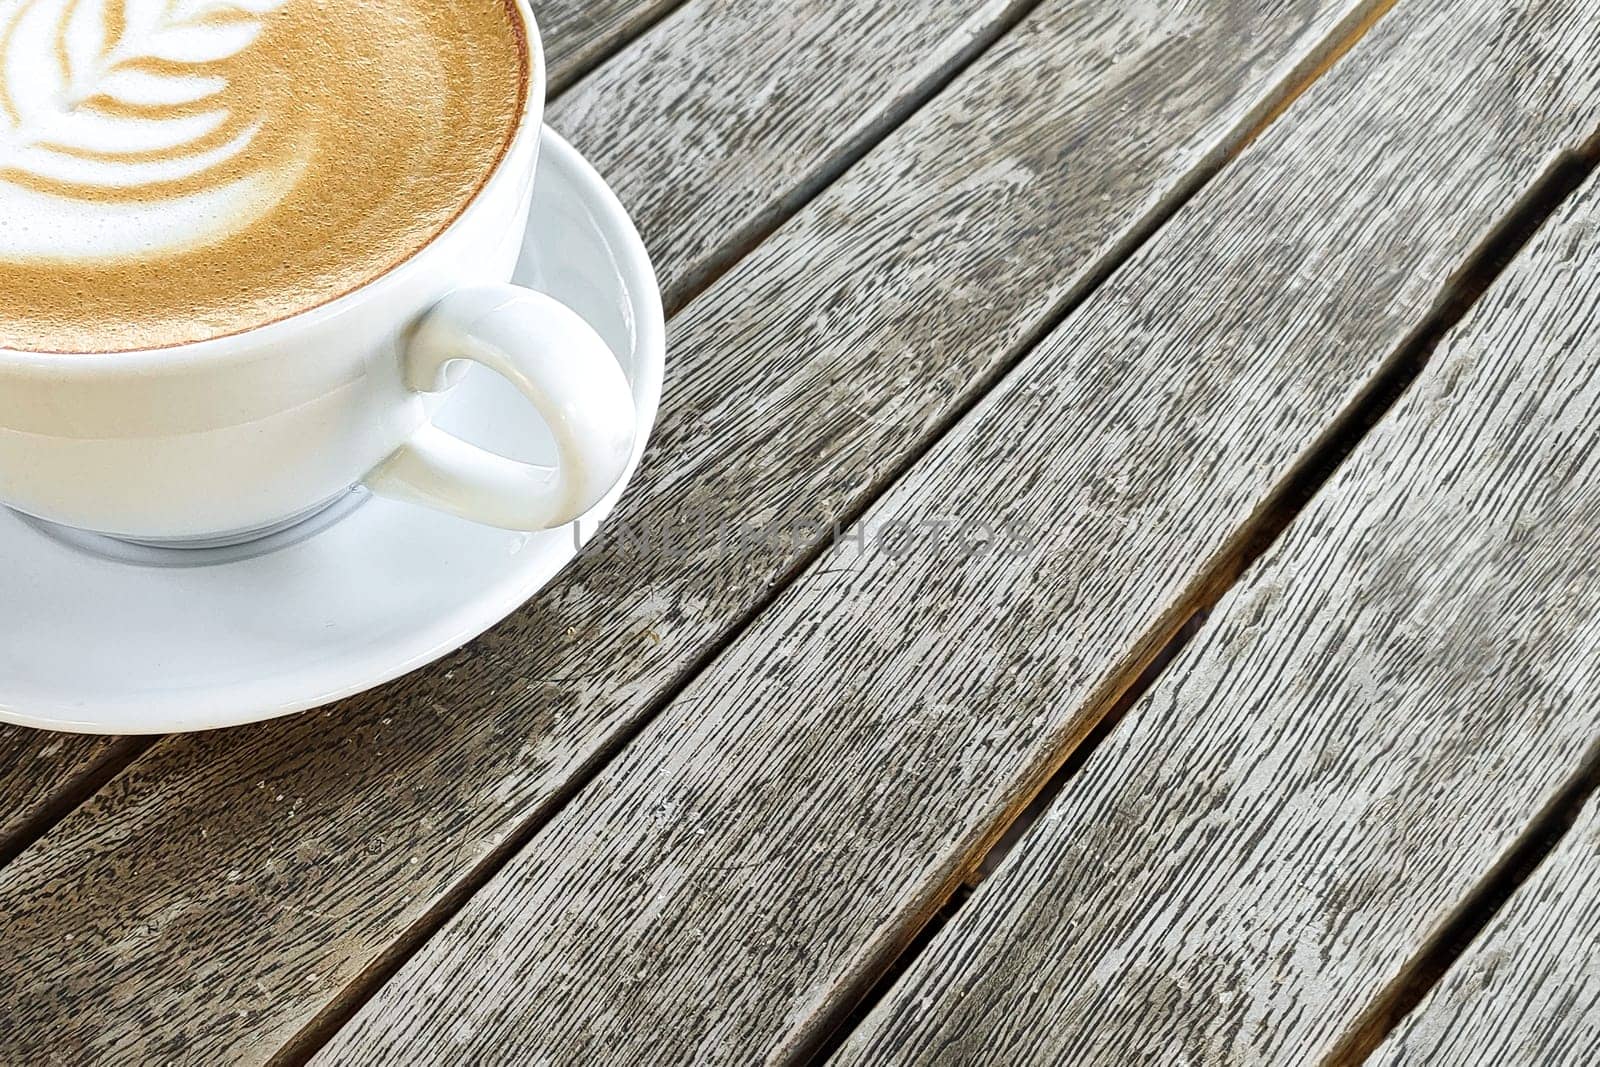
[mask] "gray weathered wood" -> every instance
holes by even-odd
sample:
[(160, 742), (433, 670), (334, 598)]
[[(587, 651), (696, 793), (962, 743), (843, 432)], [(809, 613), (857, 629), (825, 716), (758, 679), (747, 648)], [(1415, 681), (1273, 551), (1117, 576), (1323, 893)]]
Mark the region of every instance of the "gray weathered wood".
[(684, 0), (533, 0), (532, 6), (545, 49), (550, 92), (559, 93), (601, 58), (618, 49), (654, 21), (680, 4)]
[(690, 3), (565, 95), (550, 110), (549, 120), (608, 178), (635, 216), (659, 269), (669, 312), (735, 254), (810, 197), (836, 164), (896, 125), (954, 63), (1004, 25), (1031, 0), (897, 0), (893, 3), (823, 0), (789, 3), (768, 0), (700, 0)]
[[(1370, 437), (1089, 761), (994, 877), (986, 881), (854, 1035), (838, 1063), (1313, 1064), (1355, 1053), (1369, 1040), (1363, 1018), (1583, 764), (1595, 741), (1594, 694), (1600, 690), (1600, 574), (1590, 550), (1600, 535), (1600, 182), (1594, 182), (1533, 243), (1450, 339), (1395, 411)], [(1494, 1030), (1515, 1050), (1524, 1002), (1540, 992), (1504, 976)], [(1600, 932), (1600, 869), (1589, 846), (1589, 934)], [(1587, 1026), (1595, 1034), (1595, 976), (1590, 972)], [(1593, 940), (1568, 966), (1596, 960)], [(1441, 1063), (1422, 1042), (1415, 1063)], [(1589, 33), (1577, 19), (1549, 31)]]
[(1593, 1065), (1600, 1057), (1600, 803), (1593, 798), (1556, 849), (1518, 891), (1438, 985), (1367, 1062), (1375, 1067), (1427, 1064), (1433, 1067), (1548, 1067)]
[[(1011, 525), (1025, 550), (977, 552), (960, 537), (931, 538), (901, 554), (841, 544), (804, 575), (397, 973), (325, 1049), (325, 1063), (511, 1061), (531, 1050), (556, 1063), (778, 1061), (805, 1054), (982, 853), (982, 849), (1189, 613), (1204, 587), (1228, 576), (1256, 517), (1300, 458), (1347, 412), (1375, 373), (1422, 323), (1440, 292), (1555, 157), (1585, 140), (1600, 112), (1600, 3), (1541, 3), (1508, 21), (1498, 1), (1402, 4), (1231, 167), (1206, 188), (872, 508), (869, 529), (938, 519)], [(1159, 854), (1145, 866), (1088, 864), (1098, 887), (1165, 881)], [(1331, 789), (1342, 741), (1338, 717), (1324, 717), (1314, 760)], [(1167, 760), (1154, 743), (1148, 765), (1209, 781), (1208, 764)], [(1159, 795), (1117, 824), (1125, 851), (1140, 839), (1140, 811), (1162, 811)], [(1041, 170), (996, 165), (1025, 189)], [(1374, 693), (1404, 681), (1385, 672), (1367, 679)]]
[[(0, 877), (0, 1059), (48, 1044), (85, 1061), (189, 1049), (201, 1057), (262, 1059), (355, 981), (501, 848), (740, 626), (819, 541), (815, 528), (788, 539), (727, 540), (683, 535), (671, 549), (611, 533), (529, 608), (447, 663), (320, 715), (163, 743)], [(1012, 352), (1230, 145), (1367, 5), (1356, 0), (1212, 0), (1175, 13), (1104, 0), (1061, 5), (1031, 21), (679, 317), (673, 328), (667, 397), (651, 453), (617, 520), (640, 532), (691, 524), (726, 534), (768, 521), (829, 521), (856, 508), (990, 381)]]

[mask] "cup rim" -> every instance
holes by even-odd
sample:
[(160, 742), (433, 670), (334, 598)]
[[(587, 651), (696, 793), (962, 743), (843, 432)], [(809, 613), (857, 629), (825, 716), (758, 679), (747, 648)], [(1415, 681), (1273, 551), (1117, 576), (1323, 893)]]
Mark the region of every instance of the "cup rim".
[(344, 314), (352, 307), (403, 284), (425, 254), (465, 224), (472, 210), (508, 179), (509, 164), (532, 139), (536, 145), (541, 131), (547, 84), (546, 62), (539, 31), (529, 0), (505, 0), (520, 19), (528, 51), (527, 92), (514, 132), (502, 155), (477, 190), (448, 224), (405, 258), (369, 280), (332, 299), (284, 317), (216, 337), (159, 347), (101, 352), (64, 352), (19, 350), (0, 347), (0, 366), (35, 370), (103, 372), (135, 370), (217, 360), (252, 354), (262, 345)]

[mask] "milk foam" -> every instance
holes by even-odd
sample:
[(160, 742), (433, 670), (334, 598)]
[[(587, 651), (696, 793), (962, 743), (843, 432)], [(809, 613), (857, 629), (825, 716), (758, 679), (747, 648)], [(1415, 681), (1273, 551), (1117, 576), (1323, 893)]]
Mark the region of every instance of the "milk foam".
[(0, 0), (0, 350), (86, 354), (158, 348), (242, 332), (329, 302), (375, 279), (414, 255), (454, 221), (488, 181), (515, 138), (531, 88), (532, 58), (516, 0)]
[(239, 166), (268, 118), (236, 115), (224, 103), (230, 65), (260, 37), (263, 22), (286, 0), (0, 0), (0, 261), (112, 262), (212, 243), (250, 225), (280, 203), (306, 165), (304, 152)]

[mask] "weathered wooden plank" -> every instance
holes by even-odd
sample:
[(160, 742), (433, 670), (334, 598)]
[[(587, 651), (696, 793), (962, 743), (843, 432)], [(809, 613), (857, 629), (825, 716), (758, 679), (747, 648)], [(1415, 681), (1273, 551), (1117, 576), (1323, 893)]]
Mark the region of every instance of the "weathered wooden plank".
[(1516, 893), (1440, 983), (1367, 1062), (1377, 1067), (1425, 1063), (1437, 1067), (1507, 1067), (1593, 1064), (1600, 1053), (1600, 802), (1592, 799), (1555, 850)]
[(949, 69), (989, 40), (1034, 0), (899, 0), (891, 5), (842, 0), (775, 3), (770, 0), (701, 0), (687, 5), (554, 103), (548, 119), (611, 180), (620, 198), (638, 215), (643, 235), (660, 269), (669, 313), (742, 250), (813, 194), (819, 181), (904, 118)]
[[(1590, 32), (1600, 3), (1541, 3), (1508, 20), (1497, 1), (1404, 3), (1140, 251), (870, 510), (870, 530), (949, 519), (970, 535), (930, 538), (902, 553), (840, 545), (799, 580), (417, 953), (324, 1050), (325, 1063), (500, 1061), (528, 1048), (556, 1063), (785, 1060), (806, 1054), (981, 854), (982, 849), (1187, 616), (1204, 589), (1230, 575), (1257, 516), (1307, 452), (1356, 404), (1373, 375), (1408, 343), (1450, 281), (1557, 156), (1584, 141), (1600, 113), (1600, 45)], [(1148, 866), (1093, 866), (1099, 882), (1166, 882), (1160, 857)], [(974, 550), (974, 526), (1007, 524), (1023, 550)], [(1323, 718), (1322, 786), (1337, 782), (1338, 719)], [(1103, 848), (1139, 839), (1135, 816)], [(1152, 751), (1150, 767), (1189, 767)]]
[[(1540, 235), (1448, 341), (1410, 392), (1251, 574), (1225, 598), (1199, 636), (1070, 781), (1051, 809), (854, 1034), (838, 1063), (1316, 1063), (1363, 1052), (1365, 1016), (1582, 765), (1595, 740), (1600, 669), (1600, 573), (1589, 550), (1600, 533), (1600, 182), (1593, 182)], [(1501, 1034), (1515, 1049), (1520, 999), (1539, 992), (1507, 984)], [(1525, 24), (1523, 32), (1589, 33), (1575, 20)], [(1591, 972), (1587, 1024), (1594, 1037), (1596, 986)], [(1590, 924), (1600, 919), (1594, 895), (1583, 904)], [(1568, 966), (1595, 961), (1593, 941)]]
[(684, 0), (533, 0), (532, 5), (545, 49), (550, 91), (558, 94), (600, 59), (617, 50), (656, 20), (680, 4)]
[[(347, 989), (490, 865), (706, 655), (736, 631), (820, 542), (816, 525), (789, 538), (730, 538), (758, 523), (808, 521), (821, 526), (853, 511), (995, 377), (998, 367), (1232, 145), (1369, 5), (1359, 0), (1212, 0), (1176, 13), (1102, 0), (1058, 5), (1030, 21), (674, 322), (668, 388), (652, 451), (616, 522), (641, 534), (690, 527), (707, 532), (633, 541), (614, 531), (528, 609), (441, 666), (321, 715), (163, 743), (0, 877), (0, 1059), (49, 1043), (85, 1061), (145, 1053), (262, 1059), (322, 1010), (336, 1011)], [(76, 906), (57, 907), (69, 886)]]
[(117, 739), (76, 736), (41, 737), (37, 732), (0, 725), (0, 864), (20, 846), (20, 839), (39, 829), (39, 821), (68, 799), (90, 788), (106, 767), (129, 753), (127, 744)]

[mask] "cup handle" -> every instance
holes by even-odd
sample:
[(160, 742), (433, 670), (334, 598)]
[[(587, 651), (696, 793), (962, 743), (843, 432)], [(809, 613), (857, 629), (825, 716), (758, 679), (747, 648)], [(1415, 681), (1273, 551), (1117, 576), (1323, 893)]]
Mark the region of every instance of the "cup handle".
[(510, 284), (463, 289), (448, 296), (426, 314), (405, 346), (403, 374), (406, 385), (417, 392), (436, 392), (448, 386), (450, 365), (461, 359), (479, 363), (499, 373), (519, 389), (551, 429), (556, 443), (557, 466), (549, 467), (519, 462), (472, 445), (427, 423), (365, 478), (366, 487), (378, 495), (430, 507), (490, 526), (529, 532), (566, 525), (594, 507), (626, 472), (637, 427), (631, 388), (610, 348), (582, 317), (549, 296)]

